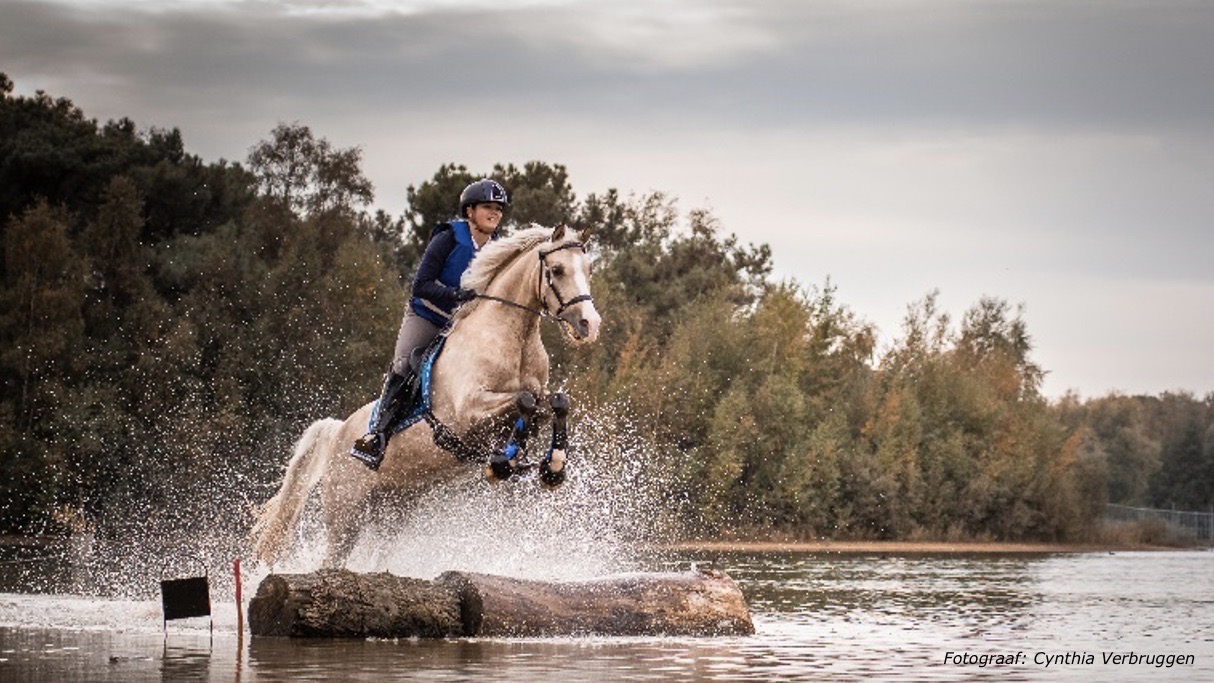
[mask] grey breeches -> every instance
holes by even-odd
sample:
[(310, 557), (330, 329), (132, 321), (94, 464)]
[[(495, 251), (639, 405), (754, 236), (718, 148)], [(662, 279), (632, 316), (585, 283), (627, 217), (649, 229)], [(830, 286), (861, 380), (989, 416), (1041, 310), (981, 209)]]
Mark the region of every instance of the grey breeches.
[(440, 327), (416, 314), (411, 307), (407, 307), (401, 325), (396, 343), (392, 366), (393, 371), (400, 375), (407, 375), (409, 356), (414, 348), (428, 346), (433, 341), (440, 331)]

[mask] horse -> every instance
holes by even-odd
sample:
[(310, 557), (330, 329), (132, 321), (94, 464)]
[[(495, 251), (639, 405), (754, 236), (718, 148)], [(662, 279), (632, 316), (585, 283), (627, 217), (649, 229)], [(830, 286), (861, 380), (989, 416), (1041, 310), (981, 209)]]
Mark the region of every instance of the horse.
[[(381, 467), (374, 472), (348, 455), (353, 442), (366, 431), (376, 401), (366, 404), (343, 421), (330, 417), (310, 424), (297, 442), (277, 493), (259, 509), (249, 539), (255, 557), (270, 566), (288, 549), (311, 491), (321, 483), (321, 513), (327, 537), (324, 567), (342, 568), (356, 542), (364, 514), (376, 504), (405, 504), (434, 485), (457, 474), (489, 451), (500, 461), (504, 452), (524, 446), (527, 433), (554, 416), (552, 461), (545, 460), (550, 483), (557, 486), (564, 477), (566, 396), (548, 393), (549, 358), (541, 338), (541, 321), (555, 318), (570, 344), (594, 343), (601, 321), (590, 293), (590, 261), (586, 253), (586, 235), (577, 235), (562, 226), (552, 229), (534, 225), (484, 246), (463, 276), (460, 285), (477, 293), (477, 297), (459, 307), (446, 331), (442, 349), (430, 369), (431, 407), (427, 416), (391, 438)], [(510, 439), (504, 448), (491, 448), (504, 437)]]

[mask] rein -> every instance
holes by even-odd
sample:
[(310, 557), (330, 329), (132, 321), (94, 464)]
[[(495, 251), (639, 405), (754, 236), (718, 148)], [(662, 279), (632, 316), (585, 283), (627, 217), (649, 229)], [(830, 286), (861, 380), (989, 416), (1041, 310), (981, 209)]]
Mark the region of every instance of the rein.
[(591, 294), (581, 294), (570, 299), (565, 300), (553, 281), (551, 270), (547, 266), (546, 257), (558, 251), (575, 248), (585, 251), (584, 242), (572, 241), (560, 245), (548, 250), (539, 251), (538, 256), (545, 282), (556, 298), (559, 305), (555, 313), (550, 312), (541, 291), (540, 298), (542, 308), (535, 308), (506, 299), (486, 294), (477, 293), (476, 298), (489, 300), (529, 312), (541, 318), (552, 318), (560, 322), (564, 321), (559, 317), (568, 307), (586, 301), (593, 301)]

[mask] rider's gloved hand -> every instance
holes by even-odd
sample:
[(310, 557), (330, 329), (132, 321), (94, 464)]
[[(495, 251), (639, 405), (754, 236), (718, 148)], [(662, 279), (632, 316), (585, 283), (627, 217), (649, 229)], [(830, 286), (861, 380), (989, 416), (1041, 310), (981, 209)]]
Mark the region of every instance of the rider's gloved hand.
[(458, 303), (463, 303), (474, 299), (478, 296), (474, 290), (458, 288), (455, 294), (455, 298)]

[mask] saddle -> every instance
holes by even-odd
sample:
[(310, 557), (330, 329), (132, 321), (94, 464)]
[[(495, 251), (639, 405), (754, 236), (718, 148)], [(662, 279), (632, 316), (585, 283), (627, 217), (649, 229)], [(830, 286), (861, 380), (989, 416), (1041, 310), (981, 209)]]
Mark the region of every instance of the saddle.
[(387, 433), (394, 436), (424, 419), (430, 420), (432, 401), (432, 384), (433, 366), (443, 347), (446, 339), (446, 334), (441, 334), (427, 346), (413, 349), (409, 358), (409, 374), (406, 405), (400, 412), (398, 418), (388, 425)]

